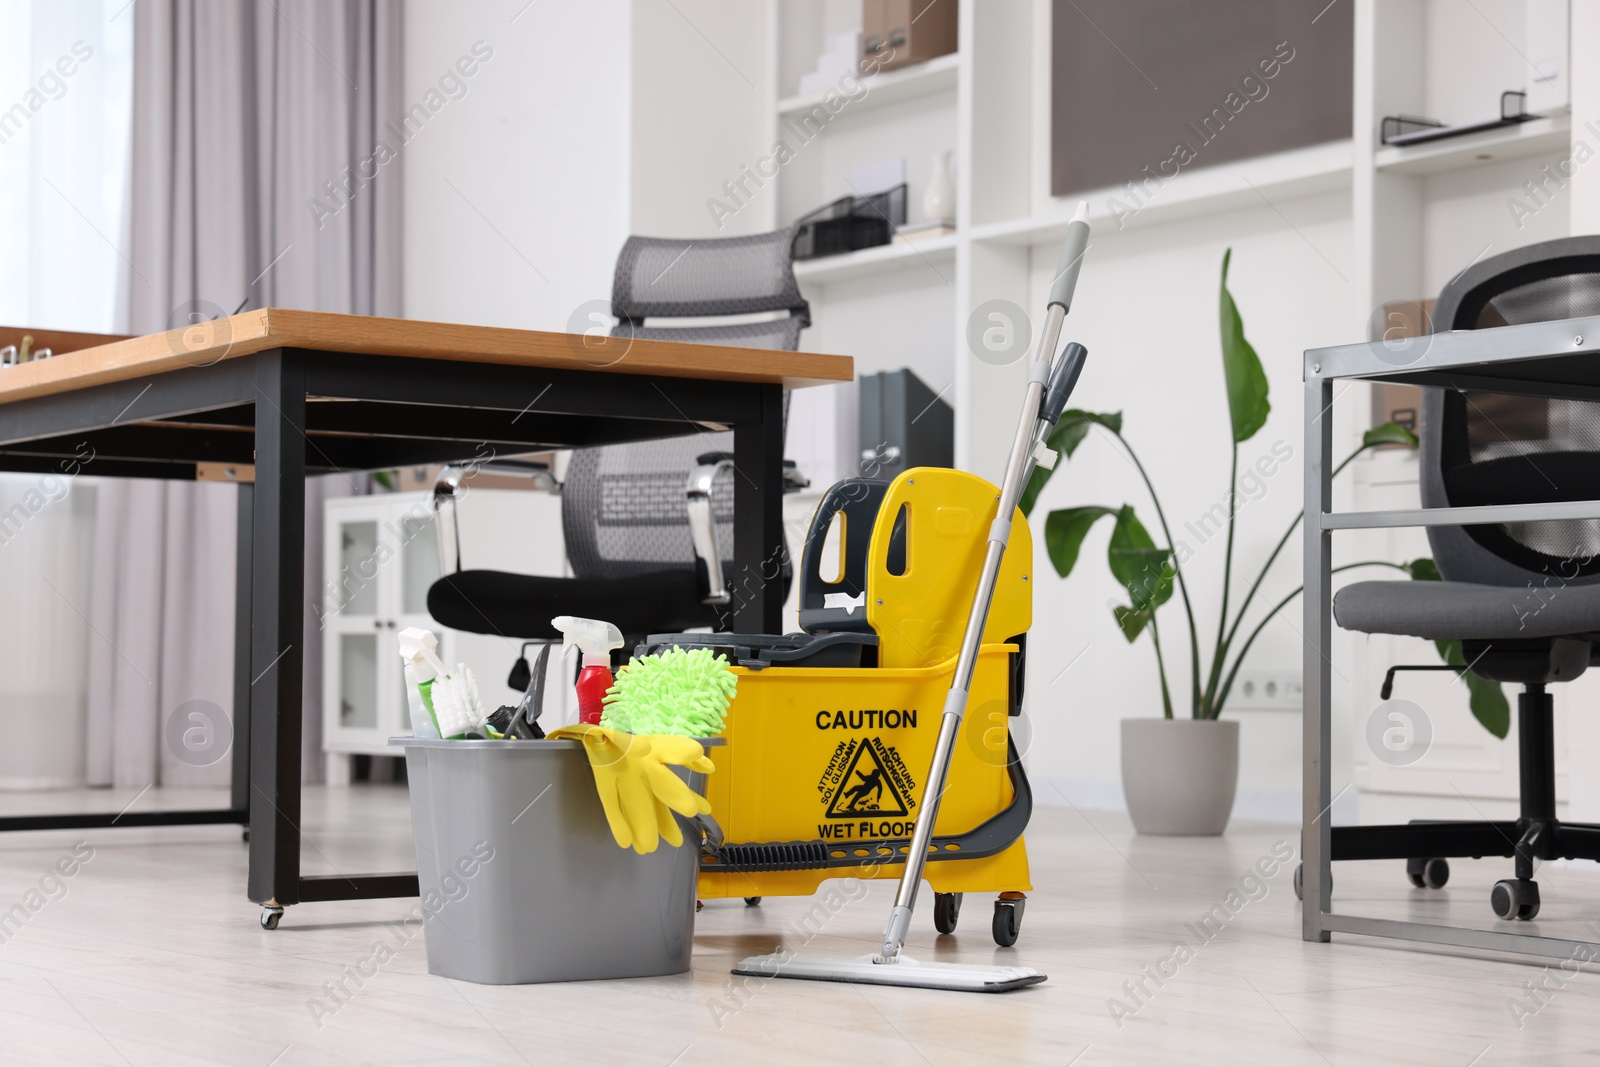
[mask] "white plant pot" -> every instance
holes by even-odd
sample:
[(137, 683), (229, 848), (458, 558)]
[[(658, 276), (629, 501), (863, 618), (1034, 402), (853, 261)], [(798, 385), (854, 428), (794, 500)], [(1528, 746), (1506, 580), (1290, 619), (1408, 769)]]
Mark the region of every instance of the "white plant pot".
[(1134, 827), (1141, 834), (1194, 836), (1223, 834), (1229, 820), (1237, 787), (1239, 755), (1239, 729), (1237, 721), (1139, 718), (1121, 721), (1121, 764), (1123, 791)]

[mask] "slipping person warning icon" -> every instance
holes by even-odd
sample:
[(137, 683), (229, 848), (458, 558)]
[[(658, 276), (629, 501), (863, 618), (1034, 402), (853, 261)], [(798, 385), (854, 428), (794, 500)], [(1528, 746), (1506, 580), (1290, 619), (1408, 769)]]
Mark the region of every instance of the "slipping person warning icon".
[(910, 812), (902, 786), (910, 786), (909, 776), (902, 771), (898, 775), (887, 766), (895, 760), (894, 750), (875, 738), (864, 738), (855, 742), (839, 786), (826, 812), (826, 819), (846, 819), (858, 816), (905, 816)]
[[(839, 810), (852, 814), (868, 811), (876, 812), (878, 802), (882, 797), (884, 786), (882, 767), (876, 767), (869, 773), (855, 772), (859, 782), (844, 791), (843, 797), (844, 803)], [(862, 806), (869, 794), (873, 794), (873, 807), (864, 809)]]

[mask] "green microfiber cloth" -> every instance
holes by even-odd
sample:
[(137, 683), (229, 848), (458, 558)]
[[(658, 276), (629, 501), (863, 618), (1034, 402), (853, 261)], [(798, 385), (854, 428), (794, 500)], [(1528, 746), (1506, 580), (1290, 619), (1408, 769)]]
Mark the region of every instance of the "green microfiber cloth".
[(674, 648), (656, 655), (632, 658), (619, 672), (604, 698), (601, 725), (640, 735), (660, 734), (690, 737), (711, 737), (721, 735), (727, 711), (737, 688), (737, 676), (728, 669), (728, 659), (707, 649)]

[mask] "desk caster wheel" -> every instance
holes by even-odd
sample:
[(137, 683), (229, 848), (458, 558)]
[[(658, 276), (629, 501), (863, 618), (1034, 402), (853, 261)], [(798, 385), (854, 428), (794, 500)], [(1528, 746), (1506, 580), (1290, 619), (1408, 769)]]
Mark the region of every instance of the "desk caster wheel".
[(249, 828), (243, 828), (241, 835), (242, 842), (247, 844), (250, 840), (250, 832)]
[(1010, 947), (1015, 944), (1019, 936), (1025, 903), (1025, 899), (1018, 897), (1013, 899), (1003, 898), (996, 901), (992, 925), (993, 940), (1001, 947)]
[(949, 934), (954, 932), (957, 926), (963, 895), (959, 893), (946, 894), (934, 893), (934, 921), (936, 929), (940, 934)]
[[(1303, 883), (1303, 863), (1296, 865), (1292, 879), (1294, 892), (1297, 899), (1303, 901), (1304, 884)], [(1328, 889), (1330, 894), (1333, 886), (1333, 880), (1330, 873), (1328, 884)], [(1443, 881), (1439, 882), (1442, 886)], [(1446, 867), (1446, 876), (1448, 870)]]
[(743, 898), (744, 902), (747, 907), (755, 907), (760, 905), (763, 898), (760, 896), (748, 896)]
[(284, 908), (280, 906), (270, 906), (264, 906), (260, 918), (260, 925), (265, 930), (272, 931), (278, 928), (284, 913)]
[(1450, 871), (1447, 860), (1440, 858), (1425, 858), (1423, 859), (1408, 859), (1407, 864), (1407, 875), (1415, 888), (1440, 889), (1448, 882)]
[(1537, 883), (1529, 879), (1510, 879), (1497, 882), (1491, 891), (1491, 905), (1498, 918), (1519, 921), (1534, 920), (1540, 909), (1540, 899)]

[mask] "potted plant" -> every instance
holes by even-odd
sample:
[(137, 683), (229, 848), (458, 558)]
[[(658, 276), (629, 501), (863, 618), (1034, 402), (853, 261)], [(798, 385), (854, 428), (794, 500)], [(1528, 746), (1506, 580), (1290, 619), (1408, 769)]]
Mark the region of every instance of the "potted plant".
[[(1299, 589), (1282, 598), (1244, 631), (1247, 615), (1266, 576), (1300, 524), (1298, 515), (1275, 545), (1241, 599), (1233, 600), (1234, 531), (1239, 501), (1239, 446), (1260, 431), (1270, 410), (1268, 382), (1227, 285), (1231, 248), (1222, 259), (1220, 294), (1221, 352), (1230, 413), (1231, 457), (1225, 520), (1226, 546), (1222, 561), (1220, 618), (1206, 657), (1190, 597), (1189, 548), (1174, 539), (1154, 484), (1123, 432), (1123, 414), (1068, 410), (1053, 431), (1049, 444), (1063, 457), (1070, 457), (1094, 427), (1104, 431), (1127, 456), (1149, 495), (1162, 539), (1158, 544), (1129, 505), (1068, 507), (1049, 512), (1044, 524), (1044, 540), (1050, 560), (1062, 578), (1072, 574), (1087, 532), (1103, 517), (1113, 521), (1107, 557), (1109, 569), (1127, 593), (1128, 603), (1113, 606), (1114, 617), (1124, 638), (1131, 643), (1148, 633), (1155, 655), (1163, 707), (1163, 717), (1127, 718), (1121, 724), (1123, 789), (1134, 826), (1140, 833), (1208, 835), (1222, 834), (1231, 813), (1238, 773), (1238, 723), (1219, 719), (1246, 655), (1268, 621), (1298, 596)], [(1158, 611), (1177, 591), (1191, 663), (1189, 685), (1175, 698), (1169, 682)], [(1417, 446), (1417, 436), (1398, 424), (1388, 423), (1365, 432), (1360, 446), (1337, 466), (1335, 476), (1366, 450), (1383, 445)], [(1504, 705), (1498, 686), (1467, 675), (1475, 707), (1489, 727), (1494, 696)], [(1334, 573), (1364, 566), (1390, 567), (1420, 579), (1438, 577), (1430, 559), (1401, 564), (1373, 561), (1342, 565)], [(1018, 505), (1028, 515), (1053, 472), (1038, 468)], [(1441, 645), (1446, 662), (1461, 664), (1458, 643), (1453, 652)], [(1188, 718), (1174, 717), (1175, 701), (1188, 704)]]

